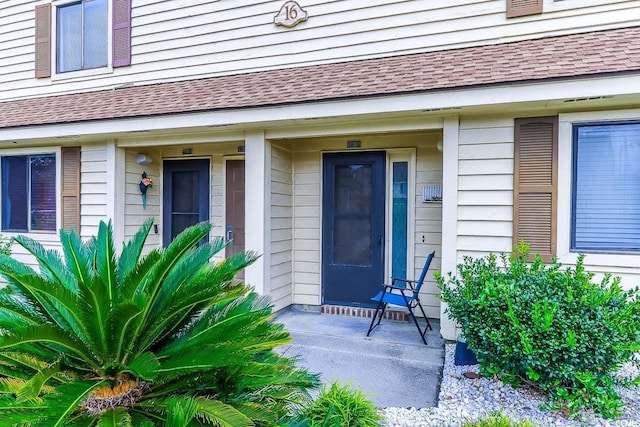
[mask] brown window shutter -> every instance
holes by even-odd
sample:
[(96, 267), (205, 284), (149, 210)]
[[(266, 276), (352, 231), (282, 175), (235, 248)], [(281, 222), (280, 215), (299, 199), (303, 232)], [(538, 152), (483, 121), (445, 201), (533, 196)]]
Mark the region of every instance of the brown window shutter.
[(35, 6), (35, 77), (40, 78), (51, 77), (51, 3)]
[(80, 230), (80, 158), (81, 154), (80, 147), (64, 147), (62, 151), (62, 228), (69, 232), (73, 227), (79, 234)]
[(530, 250), (531, 254), (540, 254), (543, 260), (549, 261), (556, 252), (557, 218), (557, 170), (558, 120), (557, 116), (549, 117), (525, 118), (515, 120), (514, 208), (514, 246), (523, 241), (532, 246)]
[(519, 17), (528, 15), (541, 14), (543, 11), (543, 0), (507, 0), (507, 18)]
[(119, 67), (131, 65), (131, 0), (113, 0), (113, 33), (112, 37), (113, 49), (113, 57), (112, 61), (113, 67)]

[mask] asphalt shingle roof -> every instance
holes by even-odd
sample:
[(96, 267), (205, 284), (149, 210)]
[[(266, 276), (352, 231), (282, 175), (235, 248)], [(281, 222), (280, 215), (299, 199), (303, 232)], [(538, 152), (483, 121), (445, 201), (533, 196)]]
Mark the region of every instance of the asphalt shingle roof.
[(128, 87), (124, 88), (0, 102), (0, 128), (46, 124), (78, 122), (94, 120), (240, 108), (407, 93), (551, 79), (581, 77), (624, 72), (640, 72), (640, 26), (620, 29), (552, 37), (493, 45), (322, 65), (291, 68), (218, 77)]

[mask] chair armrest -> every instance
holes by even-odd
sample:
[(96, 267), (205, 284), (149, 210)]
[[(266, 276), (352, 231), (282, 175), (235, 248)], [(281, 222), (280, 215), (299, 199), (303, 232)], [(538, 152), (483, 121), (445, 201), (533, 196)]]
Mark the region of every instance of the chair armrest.
[(396, 286), (388, 284), (382, 284), (384, 292), (389, 292), (394, 290), (401, 291), (399, 292), (403, 293), (406, 291), (411, 291), (412, 293), (413, 289), (412, 288), (408, 288), (405, 286)]
[(403, 283), (402, 288), (405, 288), (406, 290), (407, 285), (412, 291), (414, 288), (414, 286), (415, 280), (404, 279), (398, 278), (392, 278), (392, 285), (397, 286), (395, 282), (399, 282)]

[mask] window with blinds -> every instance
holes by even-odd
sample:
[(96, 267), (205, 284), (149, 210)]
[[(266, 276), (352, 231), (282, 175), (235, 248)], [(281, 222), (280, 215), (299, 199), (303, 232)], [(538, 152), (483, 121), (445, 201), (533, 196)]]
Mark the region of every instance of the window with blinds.
[(640, 252), (640, 122), (625, 122), (623, 123), (596, 123), (574, 125), (573, 174), (572, 249), (579, 251)]
[(4, 156), (1, 163), (2, 171), (2, 231), (56, 231), (56, 161), (54, 153), (45, 155), (19, 156)]

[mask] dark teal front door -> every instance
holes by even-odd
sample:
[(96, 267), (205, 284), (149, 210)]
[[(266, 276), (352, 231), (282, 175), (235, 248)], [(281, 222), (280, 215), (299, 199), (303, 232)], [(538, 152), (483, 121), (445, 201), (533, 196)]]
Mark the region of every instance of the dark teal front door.
[(383, 281), (384, 270), (385, 176), (386, 152), (360, 152), (358, 153), (335, 153), (325, 154), (323, 158), (322, 235), (322, 277), (323, 303), (357, 306), (374, 306), (370, 298), (375, 295)]
[(175, 237), (186, 228), (200, 222), (209, 220), (209, 200), (210, 176), (209, 172), (210, 164), (209, 159), (192, 159), (188, 160), (164, 160), (163, 165), (163, 246), (168, 246)]

